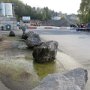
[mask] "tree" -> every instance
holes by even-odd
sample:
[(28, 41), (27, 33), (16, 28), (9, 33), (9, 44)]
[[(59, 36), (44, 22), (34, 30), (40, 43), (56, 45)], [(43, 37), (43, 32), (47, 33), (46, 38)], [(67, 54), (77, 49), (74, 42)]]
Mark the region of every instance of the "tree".
[(43, 15), (42, 19), (45, 20), (51, 19), (51, 10), (48, 9), (48, 7), (44, 7), (42, 11), (42, 17)]
[[(26, 4), (26, 6), (22, 1), (18, 0), (0, 0), (0, 2), (8, 2), (13, 3), (15, 14), (17, 18), (17, 20), (21, 20), (19, 19), (23, 16), (30, 16), (32, 20), (33, 19), (42, 20), (46, 20), (51, 19), (52, 13), (52, 11), (49, 9), (47, 8), (49, 7), (42, 8), (38, 8), (32, 7)], [(53, 12), (54, 13), (54, 10)]]
[(90, 22), (90, 0), (82, 0), (80, 6), (80, 8), (78, 12), (79, 12), (79, 17), (81, 22), (84, 23)]

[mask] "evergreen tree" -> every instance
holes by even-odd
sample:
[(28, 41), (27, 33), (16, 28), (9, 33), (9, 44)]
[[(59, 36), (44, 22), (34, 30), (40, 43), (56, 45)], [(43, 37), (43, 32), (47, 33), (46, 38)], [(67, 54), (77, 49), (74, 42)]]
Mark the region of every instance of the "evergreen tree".
[(90, 0), (82, 0), (80, 5), (79, 14), (80, 21), (83, 23), (87, 23), (90, 22)]

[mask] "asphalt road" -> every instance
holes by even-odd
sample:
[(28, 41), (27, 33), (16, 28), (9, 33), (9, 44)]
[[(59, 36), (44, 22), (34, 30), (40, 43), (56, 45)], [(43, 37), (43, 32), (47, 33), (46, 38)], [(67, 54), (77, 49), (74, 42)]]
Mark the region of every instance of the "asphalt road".
[(75, 30), (63, 29), (65, 30), (61, 29), (55, 29), (47, 30), (43, 30), (37, 29), (39, 30), (33, 30), (36, 32), (44, 39), (48, 41), (49, 40), (53, 40), (58, 41), (59, 45), (59, 50), (60, 50), (66, 54), (70, 56), (78, 63), (79, 63), (84, 66), (84, 69), (85, 67), (88, 71), (89, 76), (88, 74), (89, 79), (86, 87), (86, 90), (90, 90), (90, 32), (80, 32), (80, 31), (78, 32)]

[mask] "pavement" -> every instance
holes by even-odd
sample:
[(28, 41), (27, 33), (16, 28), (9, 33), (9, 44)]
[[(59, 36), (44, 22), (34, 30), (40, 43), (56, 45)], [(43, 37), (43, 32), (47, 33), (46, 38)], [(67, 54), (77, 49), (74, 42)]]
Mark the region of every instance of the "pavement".
[[(39, 34), (40, 34), (40, 35), (43, 39), (47, 41), (52, 40), (54, 40), (58, 42), (59, 44), (59, 50), (65, 54), (64, 57), (66, 57), (62, 60), (60, 60), (66, 68), (71, 69), (73, 69), (77, 64), (79, 67), (83, 67), (82, 66), (86, 69), (88, 70), (88, 82), (86, 86), (86, 89), (84, 90), (90, 90), (90, 32), (79, 32), (81, 31), (77, 32), (76, 30), (64, 29), (55, 29), (49, 30), (51, 29), (47, 30), (43, 30), (37, 29), (39, 30), (33, 30), (36, 32)], [(61, 55), (61, 57), (59, 53), (58, 57), (59, 56), (58, 58), (60, 59), (62, 57), (62, 53)]]

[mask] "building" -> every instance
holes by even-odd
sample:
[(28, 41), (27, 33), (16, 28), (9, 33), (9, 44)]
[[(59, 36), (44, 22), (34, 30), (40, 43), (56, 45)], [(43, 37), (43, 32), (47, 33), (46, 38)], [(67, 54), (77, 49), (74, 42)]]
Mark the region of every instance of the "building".
[(60, 20), (62, 18), (59, 16), (56, 16), (52, 17), (52, 20)]
[(13, 17), (13, 7), (12, 3), (0, 3), (0, 16)]
[(2, 3), (4, 2), (0, 3), (0, 30), (3, 25), (4, 29), (5, 30), (6, 30), (6, 26), (7, 24), (11, 25), (11, 29), (14, 29), (12, 30), (16, 29), (17, 21), (16, 20), (16, 16), (15, 18), (14, 13), (13, 4), (11, 3)]

